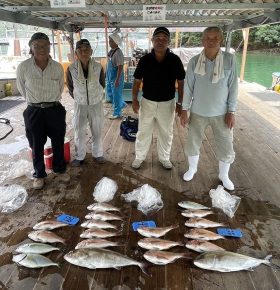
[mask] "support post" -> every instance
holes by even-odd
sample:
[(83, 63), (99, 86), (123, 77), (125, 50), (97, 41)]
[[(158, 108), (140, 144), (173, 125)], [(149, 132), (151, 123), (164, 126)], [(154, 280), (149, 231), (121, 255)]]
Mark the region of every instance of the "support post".
[(240, 82), (243, 82), (244, 78), (245, 70), (246, 59), (247, 53), (248, 42), (249, 36), (249, 32), (250, 28), (244, 28), (246, 29), (242, 29), (243, 37), (244, 41), (243, 50), (242, 59), (240, 75)]

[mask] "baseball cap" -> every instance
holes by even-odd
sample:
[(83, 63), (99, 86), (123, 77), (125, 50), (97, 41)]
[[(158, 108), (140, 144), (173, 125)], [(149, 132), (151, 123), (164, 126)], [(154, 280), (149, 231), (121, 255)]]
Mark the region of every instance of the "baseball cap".
[(169, 37), (170, 37), (170, 33), (168, 29), (165, 27), (158, 27), (154, 30), (153, 35), (153, 37), (160, 33), (164, 33), (165, 34)]
[(39, 39), (47, 40), (49, 43), (49, 38), (46, 34), (41, 32), (36, 32), (38, 33), (34, 33), (31, 38), (29, 42), (29, 46), (31, 46), (32, 42)]
[(91, 48), (90, 42), (86, 39), (83, 39), (79, 40), (76, 44), (76, 50), (82, 46), (86, 46)]

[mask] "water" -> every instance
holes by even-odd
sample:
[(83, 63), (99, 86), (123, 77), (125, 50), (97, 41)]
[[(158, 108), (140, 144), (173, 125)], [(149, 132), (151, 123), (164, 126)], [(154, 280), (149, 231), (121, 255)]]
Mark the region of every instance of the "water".
[[(247, 53), (245, 72), (244, 80), (250, 82), (255, 82), (264, 86), (268, 88), (271, 87), (272, 81), (272, 72), (280, 72), (280, 56), (278, 55), (257, 54)], [(241, 52), (236, 54), (238, 66), (238, 74), (240, 74), (240, 71), (242, 56)]]

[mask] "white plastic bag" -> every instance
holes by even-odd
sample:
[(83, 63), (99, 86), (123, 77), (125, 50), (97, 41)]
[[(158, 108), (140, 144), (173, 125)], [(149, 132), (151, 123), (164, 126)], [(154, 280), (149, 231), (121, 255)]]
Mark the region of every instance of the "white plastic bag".
[(212, 200), (212, 206), (215, 207), (222, 209), (222, 210), (225, 214), (231, 218), (233, 217), (240, 203), (241, 199), (241, 198), (234, 195), (229, 194), (224, 188), (224, 187), (220, 185), (215, 189), (211, 189), (209, 193), (210, 196)]
[(122, 197), (124, 197), (125, 201), (129, 202), (133, 201), (137, 201), (138, 203), (137, 209), (141, 211), (145, 214), (147, 215), (149, 211), (153, 211), (153, 210), (157, 211), (161, 209), (163, 206), (163, 202), (161, 198), (161, 194), (154, 188), (147, 184), (142, 185), (144, 186), (138, 188), (127, 194), (123, 194)]
[(26, 190), (22, 186), (14, 184), (15, 185), (4, 186), (0, 186), (0, 211), (4, 213), (10, 213), (18, 209), (19, 208), (26, 202), (27, 198), (27, 194)]
[(29, 178), (31, 179), (32, 177), (33, 166), (31, 162), (26, 160), (21, 159), (13, 163), (6, 177), (6, 180), (11, 180), (25, 175)]
[(105, 177), (103, 177), (97, 184), (94, 189), (93, 195), (94, 199), (98, 202), (107, 202), (111, 201), (114, 197), (115, 193), (116, 193), (118, 188), (117, 183), (113, 180), (109, 178)]

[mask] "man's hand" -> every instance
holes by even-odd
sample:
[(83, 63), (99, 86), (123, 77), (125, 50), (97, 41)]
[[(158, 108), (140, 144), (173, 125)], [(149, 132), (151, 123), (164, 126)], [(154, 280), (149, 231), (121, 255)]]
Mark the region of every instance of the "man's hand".
[(229, 112), (227, 114), (226, 112), (225, 118), (225, 122), (228, 128), (231, 129), (234, 127), (235, 123), (235, 115), (233, 113)]
[(119, 87), (119, 81), (120, 80), (116, 79), (114, 85), (116, 88)]
[(181, 118), (182, 110), (182, 105), (181, 105), (177, 103), (176, 104), (176, 112), (179, 118), (180, 116)]
[(184, 127), (186, 127), (186, 126), (189, 122), (188, 111), (186, 110), (182, 110), (180, 118), (181, 125)]
[(139, 110), (139, 101), (137, 99), (133, 99), (132, 104), (132, 106), (134, 113), (138, 114)]

